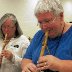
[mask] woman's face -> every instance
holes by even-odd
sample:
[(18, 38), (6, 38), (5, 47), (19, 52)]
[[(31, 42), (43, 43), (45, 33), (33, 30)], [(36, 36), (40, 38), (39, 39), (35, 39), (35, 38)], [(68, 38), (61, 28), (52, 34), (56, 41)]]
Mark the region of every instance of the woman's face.
[(45, 13), (41, 13), (37, 15), (37, 17), (40, 27), (44, 32), (48, 30), (48, 34), (50, 38), (54, 38), (60, 35), (61, 35), (61, 34), (63, 30), (63, 25), (64, 27), (63, 23), (64, 25), (63, 21), (63, 17), (60, 17), (60, 15), (58, 16), (54, 16), (52, 12), (47, 12)]
[(2, 31), (5, 36), (7, 33), (7, 38), (9, 39), (15, 36), (16, 27), (14, 23), (11, 19), (7, 19), (2, 25)]

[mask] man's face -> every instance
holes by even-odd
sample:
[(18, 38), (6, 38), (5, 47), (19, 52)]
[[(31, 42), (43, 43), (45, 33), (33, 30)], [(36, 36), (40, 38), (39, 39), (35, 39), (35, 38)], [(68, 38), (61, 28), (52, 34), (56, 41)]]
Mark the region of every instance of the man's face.
[(54, 16), (52, 12), (44, 12), (46, 13), (41, 13), (37, 15), (37, 17), (40, 27), (44, 32), (48, 30), (48, 34), (50, 38), (54, 38), (60, 35), (61, 35), (63, 28), (63, 17), (60, 17), (60, 15), (58, 16)]

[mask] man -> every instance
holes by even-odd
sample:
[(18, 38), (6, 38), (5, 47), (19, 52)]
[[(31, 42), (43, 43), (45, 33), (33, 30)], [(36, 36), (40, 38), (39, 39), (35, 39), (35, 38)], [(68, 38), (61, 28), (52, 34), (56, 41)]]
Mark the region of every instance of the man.
[[(59, 0), (39, 0), (39, 1), (36, 6), (35, 11), (35, 16), (37, 17), (41, 30), (36, 33), (30, 45), (27, 50), (25, 56), (24, 54), (24, 59), (22, 61), (22, 68), (23, 72), (36, 72), (40, 71), (49, 72), (72, 72), (72, 60), (71, 62), (72, 58), (72, 44), (71, 46), (72, 42), (72, 28), (71, 24), (65, 23), (64, 21), (64, 17), (63, 12), (64, 14), (63, 8)], [(44, 36), (47, 31), (48, 31), (48, 34), (47, 45), (44, 52), (44, 56), (40, 56), (40, 55), (42, 48), (42, 44), (45, 36)]]

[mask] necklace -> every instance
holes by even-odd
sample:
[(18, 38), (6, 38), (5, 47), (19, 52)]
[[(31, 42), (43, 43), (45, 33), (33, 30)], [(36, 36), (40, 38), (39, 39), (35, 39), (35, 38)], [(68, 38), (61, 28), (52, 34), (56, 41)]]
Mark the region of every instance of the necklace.
[[(61, 33), (62, 34), (58, 37), (59, 41), (58, 39), (57, 45), (55, 49), (54, 56), (55, 56), (57, 50), (61, 39), (62, 37), (63, 32), (65, 28), (65, 22)], [(46, 49), (47, 48), (49, 56), (51, 54), (50, 50), (47, 45)]]
[[(54, 56), (55, 56), (57, 50), (61, 39), (62, 37), (63, 32), (65, 27), (65, 22), (64, 24), (61, 35), (59, 36), (59, 40), (57, 45), (55, 49)], [(57, 72), (59, 71), (54, 71), (47, 69), (48, 70), (44, 70), (44, 72)], [(47, 48), (49, 56), (51, 54), (49, 49), (47, 45), (46, 49)]]

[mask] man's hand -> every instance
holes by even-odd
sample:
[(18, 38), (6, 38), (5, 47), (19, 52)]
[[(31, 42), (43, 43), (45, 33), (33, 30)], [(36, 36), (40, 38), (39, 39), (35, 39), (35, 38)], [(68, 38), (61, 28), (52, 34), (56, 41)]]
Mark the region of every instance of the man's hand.
[(22, 72), (38, 72), (37, 69), (36, 65), (32, 64), (34, 63), (29, 63), (23, 68)]
[(37, 66), (38, 68), (38, 70), (42, 70), (49, 69), (55, 71), (59, 71), (59, 67), (61, 60), (55, 57), (56, 56), (49, 55), (45, 55), (47, 56), (43, 56), (39, 58)]

